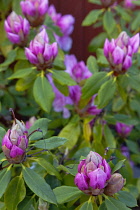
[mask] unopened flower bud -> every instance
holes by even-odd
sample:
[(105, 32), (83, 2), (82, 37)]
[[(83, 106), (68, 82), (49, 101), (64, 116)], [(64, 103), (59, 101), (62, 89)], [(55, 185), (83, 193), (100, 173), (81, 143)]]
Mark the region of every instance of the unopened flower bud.
[(104, 8), (105, 7), (109, 7), (115, 3), (117, 1), (115, 0), (101, 0), (101, 2)]
[(110, 196), (113, 195), (122, 189), (124, 185), (125, 181), (125, 180), (122, 176), (122, 175), (118, 173), (113, 173), (115, 174), (111, 175), (111, 177), (108, 182), (108, 184), (105, 189), (104, 192), (105, 194)]
[(117, 76), (120, 74), (123, 74), (131, 67), (132, 63), (132, 58), (133, 54), (137, 52), (139, 47), (139, 35), (138, 33), (131, 38), (128, 36), (126, 32), (121, 32), (121, 33), (117, 39), (112, 39), (110, 42), (107, 38), (104, 45), (104, 54), (110, 64), (111, 68), (114, 72), (114, 75)]
[(21, 3), (20, 3), (22, 11), (25, 16), (28, 20), (30, 22), (31, 26), (36, 27), (43, 24), (45, 17), (46, 14), (48, 9), (48, 0), (24, 0), (26, 1), (21, 1)]
[(128, 125), (123, 123), (117, 122), (116, 125), (116, 130), (120, 137), (121, 135), (122, 138), (126, 138), (128, 135), (129, 137), (129, 135), (131, 132), (133, 128), (133, 125)]
[(15, 123), (14, 121), (12, 128), (8, 130), (4, 137), (2, 141), (2, 148), (4, 153), (6, 157), (9, 162), (9, 163), (16, 164), (23, 162), (25, 155), (26, 149), (28, 145), (28, 140), (27, 136), (28, 132), (23, 122), (18, 121), (20, 120), (15, 119)]
[(111, 170), (109, 165), (106, 161), (106, 160), (101, 157), (98, 153), (94, 152), (91, 151), (87, 157), (87, 158), (81, 161), (78, 167), (78, 172), (75, 178), (75, 183), (79, 189), (83, 191), (84, 193), (92, 195), (98, 195), (103, 193), (104, 189), (107, 184), (107, 180), (109, 180), (111, 175)]
[(4, 24), (5, 28), (8, 38), (11, 42), (20, 46), (25, 46), (27, 42), (27, 37), (29, 33), (30, 27), (29, 22), (24, 18), (23, 18), (19, 15), (18, 15), (14, 12), (12, 12), (8, 17)]
[(38, 70), (46, 70), (47, 68), (51, 68), (52, 64), (54, 60), (57, 55), (58, 51), (57, 43), (55, 42), (51, 44), (49, 44), (49, 39), (45, 29), (45, 27), (40, 33), (35, 36), (34, 40), (31, 41), (29, 47), (30, 48), (25, 48), (25, 54), (28, 60), (37, 67)]

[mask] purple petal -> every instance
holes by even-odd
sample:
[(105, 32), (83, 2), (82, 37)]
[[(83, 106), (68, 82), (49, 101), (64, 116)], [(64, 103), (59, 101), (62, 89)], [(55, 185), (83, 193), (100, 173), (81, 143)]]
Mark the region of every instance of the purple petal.
[(21, 1), (20, 4), (23, 14), (26, 15), (34, 16), (36, 14), (36, 10), (35, 7), (31, 1)]
[(139, 33), (136, 34), (136, 35), (131, 38), (130, 39), (130, 44), (133, 50), (133, 53), (136, 53), (138, 50), (140, 44), (140, 40)]
[(131, 67), (132, 63), (132, 57), (131, 57), (127, 55), (125, 58), (124, 62), (123, 63), (123, 69), (127, 70), (127, 69)]
[(38, 9), (39, 13), (41, 16), (46, 14), (48, 9), (48, 0), (44, 0), (40, 3), (42, 4), (39, 4), (39, 8)]
[(33, 64), (38, 64), (38, 60), (36, 56), (33, 54), (29, 48), (25, 48), (25, 54), (28, 60)]
[(6, 32), (12, 32), (12, 30), (7, 21), (6, 19), (4, 22), (4, 27)]
[(111, 175), (111, 169), (109, 165), (104, 158), (103, 160), (104, 171), (107, 175), (107, 180), (110, 179)]
[(81, 160), (79, 165), (78, 166), (78, 172), (81, 173), (81, 169), (83, 166), (84, 164), (85, 166), (85, 161), (86, 159), (82, 160)]
[(77, 175), (75, 177), (74, 181), (76, 186), (81, 190), (87, 190), (88, 188), (88, 177), (86, 176), (82, 173), (83, 174), (77, 173)]
[(101, 169), (99, 168), (89, 173), (88, 176), (90, 179), (90, 184), (89, 182), (90, 187), (94, 188), (92, 189), (98, 189), (96, 188), (101, 189), (102, 189), (106, 186), (105, 185), (107, 178), (107, 177), (106, 173)]
[(10, 152), (10, 157), (12, 158), (16, 158), (14, 157), (20, 156), (24, 154), (24, 151), (20, 148), (15, 145), (14, 144)]
[(104, 45), (104, 53), (105, 57), (107, 57), (108, 59), (109, 53), (109, 47), (110, 43), (108, 39), (106, 39)]
[(12, 147), (12, 144), (9, 138), (11, 130), (9, 129), (5, 135), (2, 140), (2, 146), (4, 146), (4, 145), (9, 149), (13, 148)]
[(46, 42), (44, 51), (43, 55), (45, 59), (45, 61), (49, 61), (53, 56), (52, 49), (51, 45), (50, 45), (47, 43)]
[(16, 44), (20, 43), (20, 39), (19, 35), (18, 35), (11, 33), (8, 32), (7, 34), (8, 38), (12, 43)]
[(72, 71), (73, 67), (77, 64), (77, 60), (75, 56), (73, 55), (65, 55), (65, 60), (64, 61), (66, 68), (66, 72), (70, 74), (71, 75), (72, 75)]
[(57, 43), (55, 42), (51, 44), (53, 57), (55, 58), (56, 57), (58, 53), (58, 50)]
[(116, 64), (117, 65), (122, 63), (124, 58), (124, 52), (121, 48), (117, 46), (113, 52), (112, 57), (113, 55), (113, 60), (114, 64)]
[(24, 18), (23, 21), (23, 29), (24, 35), (25, 35), (29, 34), (30, 26), (30, 25), (27, 19)]

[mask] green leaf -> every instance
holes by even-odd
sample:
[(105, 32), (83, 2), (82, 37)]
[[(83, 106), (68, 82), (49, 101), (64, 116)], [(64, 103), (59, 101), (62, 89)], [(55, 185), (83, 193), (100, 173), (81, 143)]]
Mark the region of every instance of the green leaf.
[(98, 108), (102, 109), (103, 108), (107, 105), (114, 96), (116, 89), (116, 84), (113, 79), (110, 79), (104, 83), (101, 87), (98, 92)]
[(104, 201), (99, 207), (99, 210), (107, 210), (107, 209)]
[(115, 29), (116, 25), (116, 21), (114, 19), (112, 12), (107, 10), (104, 14), (103, 19), (103, 25), (108, 34), (109, 34)]
[(118, 199), (123, 203), (124, 203), (129, 207), (133, 207), (137, 206), (137, 201), (132, 194), (126, 191), (119, 191), (117, 194)]
[(16, 60), (20, 60), (27, 61), (27, 59), (25, 55), (25, 51), (24, 48), (18, 48), (17, 53)]
[(82, 98), (85, 99), (90, 97), (97, 93), (99, 89), (103, 82), (107, 80), (108, 79), (107, 74), (106, 72), (100, 72), (96, 73), (92, 76), (86, 80), (84, 87), (82, 89)]
[(25, 198), (18, 206), (18, 210), (35, 210), (34, 206), (33, 208), (33, 203), (35, 195), (31, 196), (33, 197), (25, 197)]
[(136, 75), (130, 74), (128, 77), (128, 81), (130, 86), (137, 91), (140, 92), (140, 74)]
[(120, 7), (122, 6), (117, 5), (117, 7), (115, 7), (115, 9), (118, 13), (118, 15), (120, 15), (122, 19), (123, 19), (128, 22), (131, 20), (131, 15), (129, 15), (129, 14), (126, 9), (127, 8)]
[(116, 148), (116, 142), (111, 130), (107, 125), (106, 123), (104, 126), (104, 136), (106, 141), (107, 147)]
[(11, 178), (11, 173), (10, 168), (6, 169), (3, 169), (0, 173), (0, 184), (1, 188), (0, 193), (0, 198), (1, 198), (5, 191), (8, 185)]
[(80, 207), (80, 210), (93, 210), (93, 206), (91, 202), (87, 201)]
[(68, 202), (77, 198), (81, 196), (82, 194), (83, 196), (83, 192), (78, 189), (77, 187), (65, 186), (61, 186), (59, 187), (58, 187), (53, 190), (56, 197), (58, 203), (61, 204)]
[(101, 10), (94, 10), (90, 12), (89, 13), (83, 21), (82, 24), (82, 26), (88, 26), (96, 22), (97, 21), (99, 16), (103, 13), (103, 12), (102, 8)]
[(67, 85), (62, 85), (58, 82), (54, 80), (54, 83), (56, 87), (63, 95), (68, 96), (69, 94), (69, 89)]
[(126, 160), (126, 159), (119, 161), (115, 166), (112, 171), (112, 174), (120, 169), (123, 165)]
[(42, 76), (37, 77), (37, 79), (35, 81), (33, 88), (33, 92), (35, 100), (41, 107), (44, 111), (49, 112), (50, 112), (52, 106), (52, 102), (54, 98), (54, 93), (52, 89), (52, 87), (48, 81), (46, 77), (41, 75)]
[(0, 127), (0, 141), (1, 143), (4, 136), (6, 133), (5, 129), (2, 127)]
[(107, 37), (108, 36), (106, 32), (102, 32), (104, 33), (101, 33), (93, 38), (90, 43), (88, 47), (89, 51), (92, 52), (97, 52), (95, 51), (99, 48), (102, 48), (104, 44), (105, 40)]
[(72, 79), (68, 73), (63, 71), (59, 71), (53, 70), (52, 75), (53, 79), (54, 79), (62, 85), (66, 85), (71, 86), (76, 85), (76, 82)]
[(89, 70), (93, 73), (99, 72), (98, 71), (99, 69), (96, 58), (93, 56), (89, 56), (87, 60), (87, 66)]
[(23, 171), (22, 171), (24, 179), (28, 187), (38, 196), (44, 200), (49, 202), (50, 203), (56, 204), (56, 199), (54, 194), (51, 188), (50, 187), (41, 176), (36, 173), (32, 170), (28, 168), (23, 167)]
[(77, 142), (81, 132), (80, 125), (77, 123), (73, 123), (71, 122), (65, 126), (61, 131), (58, 136), (61, 137), (65, 137), (67, 139), (69, 140), (64, 144), (64, 146), (70, 148), (68, 149), (72, 149), (74, 147)]
[(14, 0), (12, 1), (12, 5), (13, 11), (15, 11), (18, 15), (22, 15), (21, 7), (20, 4), (21, 0)]
[(59, 173), (55, 167), (49, 162), (46, 160), (42, 158), (38, 158), (37, 160), (36, 158), (36, 162), (44, 168), (47, 172), (48, 173), (51, 175), (55, 175), (57, 178), (61, 180), (62, 179)]
[(130, 140), (126, 140), (126, 143), (130, 151), (136, 154), (139, 154), (139, 145), (135, 142)]
[(4, 196), (5, 203), (7, 208), (7, 210), (17, 210), (17, 206), (24, 198), (26, 194), (26, 189), (24, 183), (24, 181), (21, 176), (16, 176), (18, 177), (14, 177), (11, 181), (10, 184), (9, 184)]
[(108, 210), (113, 210), (111, 209), (116, 210), (126, 210), (130, 209), (126, 207), (125, 204), (113, 198), (109, 197), (106, 199), (105, 198), (105, 202), (107, 209)]
[(11, 76), (7, 79), (10, 79), (23, 78), (29, 75), (30, 74), (34, 71), (36, 70), (32, 67), (28, 68), (21, 69), (17, 71)]
[(137, 29), (140, 25), (140, 13), (138, 13), (135, 17), (131, 25), (131, 30), (133, 31)]
[(29, 131), (29, 135), (30, 134), (34, 131), (40, 128), (42, 132), (38, 132), (38, 131), (32, 134), (29, 139), (31, 140), (35, 140), (43, 138), (43, 136), (45, 136), (47, 132), (48, 126), (48, 124), (50, 120), (46, 118), (42, 118), (37, 120), (36, 120), (33, 125), (29, 130), (28, 133)]
[(99, 49), (101, 48), (97, 49), (96, 53), (97, 55), (97, 60), (98, 64), (99, 64), (104, 67), (108, 67), (109, 65), (109, 64), (105, 56), (104, 55), (103, 49)]
[(1, 72), (1, 68), (9, 66), (9, 65), (15, 61), (16, 55), (16, 51), (15, 50), (11, 50), (8, 54), (8, 55), (5, 61), (1, 64), (0, 65), (0, 70)]
[(67, 139), (65, 138), (54, 136), (53, 137), (46, 139), (35, 142), (33, 145), (38, 148), (46, 149), (51, 150), (63, 145), (67, 142)]

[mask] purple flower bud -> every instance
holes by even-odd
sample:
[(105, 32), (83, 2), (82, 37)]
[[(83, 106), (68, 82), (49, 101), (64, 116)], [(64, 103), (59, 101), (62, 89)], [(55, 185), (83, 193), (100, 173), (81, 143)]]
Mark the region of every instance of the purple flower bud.
[(12, 12), (5, 21), (4, 25), (7, 35), (8, 38), (11, 42), (20, 46), (25, 46), (27, 42), (27, 37), (29, 33), (30, 27), (29, 23), (24, 17), (24, 19), (20, 16), (18, 15), (14, 12)]
[(4, 137), (2, 141), (2, 148), (5, 155), (8, 161), (13, 164), (17, 164), (23, 162), (25, 155), (26, 149), (28, 146), (28, 141), (27, 136), (28, 132), (26, 128), (24, 123), (19, 121), (20, 120), (15, 119), (16, 123), (14, 121), (12, 128), (8, 130)]
[(26, 1), (21, 1), (20, 3), (22, 11), (25, 16), (28, 20), (30, 22), (31, 26), (36, 27), (42, 24), (43, 24), (45, 17), (46, 14), (48, 9), (48, 0), (24, 0)]
[(121, 135), (122, 138), (126, 138), (128, 135), (129, 137), (129, 135), (131, 132), (133, 128), (133, 125), (127, 125), (123, 123), (117, 122), (116, 125), (116, 130), (120, 137)]
[(114, 173), (109, 180), (107, 186), (105, 188), (104, 192), (105, 194), (110, 196), (113, 195), (122, 189), (124, 185), (125, 181), (125, 180), (122, 176), (122, 175), (118, 173)]
[(26, 121), (25, 125), (27, 129), (30, 129), (31, 125), (32, 127), (34, 123), (35, 123), (36, 119), (34, 116), (32, 117), (27, 121)]
[(135, 4), (133, 4), (133, 1), (138, 1), (136, 0), (124, 0), (124, 7), (129, 8), (130, 8), (130, 9), (135, 7)]
[(133, 54), (137, 52), (139, 47), (139, 34), (137, 34), (134, 36), (130, 38), (127, 34), (126, 32), (121, 32), (117, 39), (112, 39), (110, 43), (108, 39), (105, 40), (104, 47), (104, 54), (110, 64), (111, 67), (114, 72), (114, 75), (117, 76), (120, 74), (123, 74), (131, 67), (132, 63), (132, 58)]
[(37, 67), (38, 70), (46, 70), (47, 68), (51, 68), (52, 64), (54, 60), (57, 55), (58, 52), (57, 43), (55, 42), (51, 44), (49, 44), (49, 39), (45, 29), (43, 29), (40, 33), (35, 36), (34, 40), (30, 42), (29, 48), (25, 48), (25, 54), (28, 60)]
[(81, 190), (87, 194), (93, 195), (97, 195), (102, 194), (104, 190), (102, 190), (106, 187), (107, 183), (111, 176), (111, 170), (109, 165), (106, 161), (106, 160), (101, 157), (98, 153), (94, 152), (91, 151), (87, 157), (87, 158), (81, 161), (78, 167), (78, 173), (75, 178), (75, 183), (80, 190)]

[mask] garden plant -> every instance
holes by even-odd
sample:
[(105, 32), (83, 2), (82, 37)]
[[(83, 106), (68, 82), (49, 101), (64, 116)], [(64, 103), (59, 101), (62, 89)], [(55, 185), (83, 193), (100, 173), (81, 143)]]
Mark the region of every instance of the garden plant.
[(82, 23), (83, 27), (90, 26), (95, 29), (100, 28), (100, 33), (90, 41), (88, 48), (91, 54), (86, 61), (78, 61), (75, 55), (70, 53), (72, 42), (71, 36), (76, 19), (70, 14), (63, 15), (56, 10), (55, 5), (51, 5), (48, 0), (1, 0), (0, 5), (0, 132), (1, 147), (0, 152), (0, 210), (106, 210), (116, 210), (139, 209), (140, 187), (140, 60), (140, 1), (124, 0), (120, 1), (110, 0), (89, 0), (89, 3), (98, 5), (98, 9), (91, 10)]

